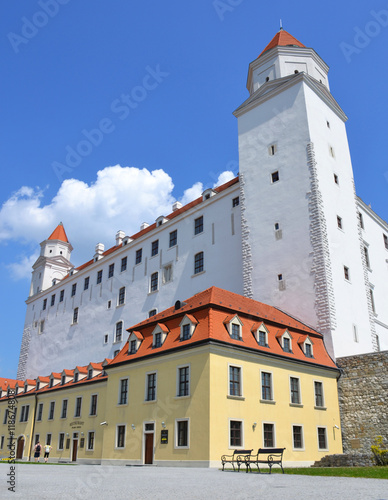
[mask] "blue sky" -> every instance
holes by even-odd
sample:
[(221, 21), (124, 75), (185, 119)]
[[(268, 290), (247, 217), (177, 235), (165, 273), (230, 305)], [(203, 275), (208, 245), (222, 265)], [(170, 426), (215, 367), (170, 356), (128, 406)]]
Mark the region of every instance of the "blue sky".
[(174, 200), (186, 201), (211, 186), (238, 172), (237, 123), (232, 113), (249, 95), (245, 86), (248, 67), (278, 31), (280, 18), (284, 28), (308, 47), (313, 47), (330, 67), (329, 80), (332, 93), (349, 118), (347, 126), (357, 194), (384, 219), (388, 220), (387, 194), (388, 170), (386, 148), (388, 1), (355, 2), (346, 0), (320, 3), (305, 1), (260, 2), (256, 0), (137, 1), (109, 0), (3, 0), (0, 4), (0, 55), (3, 69), (0, 84), (1, 127), (0, 156), (2, 179), (0, 186), (0, 274), (2, 282), (0, 376), (14, 378), (16, 374), (32, 265), (38, 254), (40, 242), (47, 238), (58, 223), (62, 220), (73, 247), (72, 262), (77, 266), (92, 257), (96, 243), (103, 242), (107, 248), (113, 245), (116, 231), (120, 229), (129, 234), (136, 232), (143, 221), (152, 222), (160, 215), (167, 214)]

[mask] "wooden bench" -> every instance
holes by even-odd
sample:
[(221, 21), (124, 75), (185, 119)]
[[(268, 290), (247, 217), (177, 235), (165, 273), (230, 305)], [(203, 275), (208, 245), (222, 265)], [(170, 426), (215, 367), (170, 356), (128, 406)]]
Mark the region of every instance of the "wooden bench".
[(245, 456), (250, 456), (253, 450), (249, 450), (235, 449), (232, 455), (221, 455), (222, 467), (223, 472), (225, 464), (230, 463), (232, 464), (233, 470), (235, 470), (235, 464), (236, 464), (238, 468), (238, 472), (239, 472), (241, 464), (246, 462), (245, 461)]
[(271, 474), (271, 470), (274, 465), (279, 465), (282, 470), (283, 475), (284, 471), (282, 464), (283, 453), (286, 448), (262, 448), (258, 450), (257, 455), (246, 455), (244, 460), (246, 467), (246, 472), (251, 471), (251, 464), (255, 464), (258, 468), (258, 472), (261, 473), (259, 464), (266, 464), (269, 468), (269, 474)]

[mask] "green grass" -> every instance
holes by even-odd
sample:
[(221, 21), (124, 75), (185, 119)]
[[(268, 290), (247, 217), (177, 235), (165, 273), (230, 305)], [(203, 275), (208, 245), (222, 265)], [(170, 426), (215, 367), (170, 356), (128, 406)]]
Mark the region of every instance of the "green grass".
[[(328, 468), (321, 467), (313, 468), (309, 467), (301, 468), (284, 468), (285, 474), (291, 474), (315, 476), (324, 476), (347, 477), (373, 478), (384, 479), (388, 479), (388, 466), (376, 466), (374, 467), (326, 467)], [(281, 469), (275, 466), (272, 470), (273, 473), (281, 473)]]

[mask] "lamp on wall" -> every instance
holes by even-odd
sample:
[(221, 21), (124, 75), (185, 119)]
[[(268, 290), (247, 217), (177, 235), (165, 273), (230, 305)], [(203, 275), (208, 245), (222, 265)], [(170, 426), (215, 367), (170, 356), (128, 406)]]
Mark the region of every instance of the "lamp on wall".
[(67, 438), (69, 435), (69, 433), (66, 433)]
[(84, 436), (84, 432), (81, 432), (81, 436)]
[(256, 427), (257, 425), (257, 424), (255, 421), (252, 426), (252, 427), (254, 431)]
[(163, 429), (167, 428), (166, 427), (166, 426), (165, 422), (162, 422), (161, 424)]
[(135, 429), (135, 425), (133, 424), (131, 424), (131, 427), (134, 431)]

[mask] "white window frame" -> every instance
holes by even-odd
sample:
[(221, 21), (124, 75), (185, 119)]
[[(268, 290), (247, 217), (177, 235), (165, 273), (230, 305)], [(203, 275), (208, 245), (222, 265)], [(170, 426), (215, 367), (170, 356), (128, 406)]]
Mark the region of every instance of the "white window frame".
[[(145, 385), (144, 402), (147, 403), (153, 403), (157, 402), (157, 398), (158, 378), (158, 372), (157, 370), (153, 370), (145, 373)], [(155, 398), (151, 400), (147, 399), (148, 393), (148, 376), (153, 374), (155, 374)]]
[[(176, 368), (176, 397), (180, 399), (185, 398), (189, 398), (191, 395), (191, 366), (190, 362), (185, 364), (179, 365)], [(188, 368), (188, 394), (186, 395), (179, 395), (180, 381), (180, 369), (182, 369), (183, 368)]]
[(160, 333), (161, 335), (161, 343), (160, 347), (162, 347), (166, 339), (168, 332), (164, 332), (161, 327), (157, 324), (152, 333), (153, 340), (152, 341), (152, 347), (155, 348), (153, 347), (158, 348), (156, 347), (155, 346), (155, 337), (157, 333)]
[[(121, 407), (126, 406), (128, 405), (129, 395), (129, 377), (123, 377), (119, 379), (118, 389), (118, 393), (117, 406)], [(122, 381), (123, 381), (126, 380), (127, 382), (126, 401), (125, 403), (121, 403), (122, 385)]]
[[(97, 414), (98, 406), (98, 393), (92, 393), (90, 396), (90, 401), (89, 416), (92, 417), (96, 417), (98, 413)], [(92, 406), (93, 396), (96, 396), (96, 411), (93, 415), (91, 412), (92, 410)]]
[[(159, 273), (160, 272), (156, 271), (152, 273), (151, 273), (150, 277), (149, 286), (149, 294), (155, 293), (159, 291)], [(157, 280), (156, 289), (154, 290), (152, 290), (152, 277), (155, 275), (157, 275)]]
[[(226, 323), (226, 327), (229, 334), (230, 338), (234, 340), (238, 340), (242, 341), (242, 332), (243, 324), (241, 320), (237, 314), (235, 314), (232, 319), (228, 322)], [(239, 339), (234, 339), (232, 336), (233, 326), (232, 328), (233, 323), (235, 325), (239, 325), (239, 331), (240, 335)]]
[[(115, 444), (114, 449), (117, 450), (121, 450), (125, 449), (126, 440), (127, 436), (127, 424), (125, 423), (118, 423), (116, 424), (115, 437)], [(123, 426), (124, 428), (124, 445), (119, 447), (118, 444), (118, 428)]]
[[(141, 342), (141, 340), (132, 332), (131, 332), (128, 338), (128, 354), (135, 354), (139, 349)], [(134, 339), (136, 342), (136, 346), (135, 353), (131, 353), (131, 343)]]
[[(66, 433), (64, 432), (60, 432), (58, 433), (57, 450), (59, 451), (63, 451), (65, 449), (65, 445)], [(60, 436), (63, 435), (63, 440), (62, 447), (60, 447)]]
[[(244, 449), (244, 441), (245, 443), (244, 436), (244, 419), (238, 418), (229, 418), (228, 421), (228, 444), (229, 444), (228, 448), (231, 449)], [(231, 442), (231, 422), (233, 421), (240, 422), (241, 424), (241, 444), (239, 445), (232, 445)]]
[[(328, 437), (327, 426), (323, 425), (317, 425), (316, 427), (316, 431), (317, 441), (318, 451), (321, 451), (326, 452), (329, 450)], [(325, 436), (326, 444), (326, 448), (320, 448), (319, 441), (319, 435), (318, 431), (320, 428), (325, 429)]]
[[(314, 356), (314, 351), (313, 344), (308, 335), (307, 337), (303, 343), (303, 351), (306, 357), (310, 358), (311, 360)], [(307, 356), (306, 349), (306, 345), (310, 345), (311, 349), (311, 356)]]
[(183, 341), (183, 328), (185, 325), (189, 325), (190, 327), (190, 333), (188, 340), (193, 336), (196, 326), (196, 325), (186, 314), (181, 321), (179, 325), (180, 327), (180, 340)]
[[(234, 363), (228, 363), (228, 379), (227, 377), (228, 383), (228, 388), (227, 392), (228, 398), (239, 399), (244, 399), (243, 384), (243, 367)], [(234, 395), (230, 394), (230, 376), (231, 374), (230, 369), (232, 368), (239, 368), (239, 380), (240, 394), (238, 395)]]
[[(83, 396), (77, 396), (75, 399), (74, 416), (74, 418), (80, 418), (82, 414), (82, 410)], [(81, 399), (80, 410), (80, 414), (78, 415), (76, 414), (77, 408), (77, 400), (80, 399)]]
[[(124, 321), (122, 320), (120, 320), (115, 323), (114, 332), (114, 339), (113, 343), (121, 343), (123, 340), (124, 325)], [(117, 327), (120, 322), (122, 326), (121, 329), (121, 337), (119, 341), (117, 338)]]
[[(314, 408), (317, 409), (326, 409), (325, 402), (325, 398), (324, 383), (322, 380), (314, 379), (313, 382), (314, 403)], [(322, 388), (322, 406), (317, 406), (316, 403), (316, 398), (315, 383), (320, 383)]]
[[(293, 353), (293, 340), (288, 330), (286, 330), (281, 337), (281, 346), (284, 352), (291, 353)], [(290, 342), (290, 349), (289, 351), (285, 351), (284, 348), (284, 338), (288, 338)]]
[[(276, 423), (273, 421), (262, 421), (262, 438), (263, 448), (269, 448), (276, 447)], [(269, 424), (273, 426), (273, 445), (270, 447), (265, 446), (265, 443), (264, 438), (265, 440), (264, 431), (264, 426), (265, 424)]]
[[(267, 403), (275, 403), (274, 392), (274, 386), (273, 379), (274, 381), (273, 373), (272, 371), (264, 369), (260, 369), (260, 402)], [(266, 373), (270, 374), (271, 378), (271, 399), (263, 399), (262, 380), (262, 373)]]
[[(87, 442), (85, 448), (86, 451), (94, 451), (95, 448), (96, 432), (93, 430), (89, 431), (88, 430), (87, 438)], [(89, 448), (89, 444), (90, 434), (92, 433), (94, 434), (93, 441), (93, 447), (91, 448)]]
[[(69, 406), (69, 402), (68, 398), (63, 398), (65, 399), (62, 399), (61, 411), (60, 418), (62, 419), (66, 419), (68, 414)], [(66, 411), (66, 415), (64, 417), (63, 414), (64, 401), (67, 401)]]
[[(301, 378), (298, 376), (293, 375), (289, 375), (289, 387), (290, 401), (290, 405), (293, 406), (303, 406), (302, 399), (301, 382)], [(298, 390), (299, 402), (297, 403), (293, 402), (292, 399), (292, 390), (291, 379), (297, 379), (298, 381)]]
[[(55, 412), (56, 401), (54, 400), (55, 401), (50, 401), (49, 406), (48, 419), (49, 421), (53, 421), (54, 420)], [(54, 404), (53, 406), (52, 417), (50, 417), (52, 405), (53, 402)]]
[[(303, 424), (297, 423), (292, 423), (291, 425), (292, 445), (292, 450), (298, 452), (305, 451), (305, 443), (304, 432), (304, 428)], [(296, 448), (294, 445), (294, 431), (293, 433), (294, 427), (301, 427), (301, 433), (302, 445), (300, 448)]]
[[(268, 338), (269, 332), (267, 328), (264, 323), (263, 321), (258, 328), (253, 330), (254, 329), (251, 330), (255, 337), (257, 344), (261, 347), (268, 347)], [(260, 337), (260, 332), (264, 333), (265, 335), (265, 346), (263, 346), (259, 343)]]
[[(117, 298), (117, 307), (121, 307), (125, 305), (126, 303), (126, 288), (127, 287), (123, 286), (119, 288)], [(122, 289), (124, 289), (124, 293), (123, 302), (120, 302), (120, 293)]]
[[(175, 419), (175, 434), (174, 445), (174, 449), (189, 449), (190, 447), (190, 418), (179, 418)], [(178, 432), (178, 423), (183, 421), (187, 422), (187, 445), (183, 446), (179, 446), (178, 443), (178, 437), (179, 439)]]

